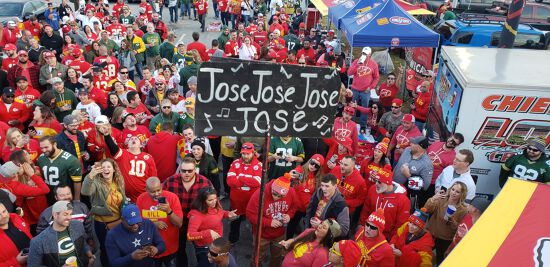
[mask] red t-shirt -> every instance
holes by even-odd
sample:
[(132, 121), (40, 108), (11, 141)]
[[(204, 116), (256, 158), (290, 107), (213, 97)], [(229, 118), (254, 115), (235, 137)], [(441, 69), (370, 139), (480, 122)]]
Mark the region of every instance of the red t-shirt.
[(104, 75), (100, 76), (93, 76), (93, 85), (94, 87), (99, 89), (106, 93), (108, 93), (111, 91), (111, 87), (108, 86), (110, 79), (107, 75)]
[[(158, 229), (161, 236), (166, 245), (166, 249), (164, 253), (155, 256), (155, 258), (163, 257), (175, 253), (179, 247), (178, 237), (179, 239), (179, 229), (171, 223), (166, 212), (157, 209), (158, 201), (153, 199), (145, 192), (138, 197), (136, 203), (140, 210), (142, 217), (150, 220), (154, 222), (159, 221), (165, 222), (168, 227), (163, 230)], [(176, 216), (183, 217), (183, 214), (178, 196), (171, 192), (163, 190), (161, 196), (166, 197), (166, 202), (170, 207)]]
[(119, 167), (124, 178), (125, 190), (126, 195), (135, 203), (140, 194), (145, 192), (146, 184), (146, 179), (152, 176), (157, 176), (157, 172), (155, 163), (151, 155), (144, 152), (142, 152), (136, 156), (125, 149), (120, 149), (118, 153), (114, 157)]
[(2, 62), (2, 70), (5, 70), (7, 72), (13, 66), (17, 64), (18, 60), (18, 58), (4, 58)]
[(126, 144), (126, 142), (130, 137), (134, 136), (138, 137), (141, 141), (143, 145), (147, 145), (146, 144), (151, 136), (151, 134), (147, 128), (141, 125), (137, 125), (137, 126), (136, 130), (132, 130), (125, 128), (122, 131), (123, 136), (124, 144)]
[(83, 72), (84, 73), (87, 72), (91, 66), (91, 64), (90, 64), (81, 58), (79, 59), (75, 59), (68, 64), (68, 67), (75, 69), (81, 76)]
[[(140, 105), (138, 105), (135, 109), (130, 107), (127, 107), (126, 110), (128, 113), (131, 113), (135, 115), (136, 117), (145, 116), (151, 115), (150, 111), (147, 108), (142, 102)], [(141, 123), (138, 120), (138, 124), (148, 126), (150, 121), (149, 119), (148, 119)]]
[(433, 174), (431, 184), (435, 184), (437, 177), (442, 173), (443, 169), (448, 166), (452, 165), (454, 159), (456, 155), (456, 151), (452, 149), (450, 150), (444, 150), (443, 147), (445, 142), (438, 141), (435, 142), (427, 148), (427, 154), (432, 162), (433, 168)]
[(187, 50), (190, 51), (194, 49), (198, 51), (200, 55), (202, 60), (205, 61), (209, 61), (209, 55), (208, 57), (206, 50), (206, 46), (201, 42), (198, 41), (194, 42), (188, 43)]
[(228, 40), (225, 45), (224, 50), (226, 57), (237, 57), (238, 55), (238, 51), (239, 49), (237, 41)]
[(379, 90), (379, 100), (383, 107), (390, 107), (392, 104), (393, 99), (396, 97), (398, 90), (397, 86), (395, 84), (391, 86), (387, 86), (389, 85), (385, 82), (380, 85)]
[(29, 85), (25, 91), (26, 92), (22, 92), (20, 89), (15, 90), (15, 97), (16, 97), (15, 101), (26, 104), (26, 105), (29, 109), (32, 105), (33, 101), (34, 101), (40, 98), (41, 94), (39, 91), (33, 88)]

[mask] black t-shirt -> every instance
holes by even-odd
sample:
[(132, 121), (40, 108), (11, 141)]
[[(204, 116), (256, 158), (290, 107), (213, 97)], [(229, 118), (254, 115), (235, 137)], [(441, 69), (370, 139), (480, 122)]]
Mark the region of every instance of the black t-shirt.
[(12, 222), (8, 222), (8, 229), (4, 230), (5, 234), (7, 235), (17, 248), (19, 252), (20, 251), (24, 248), (28, 248), (30, 244), (30, 240), (28, 236), (23, 232), (18, 229), (18, 228), (14, 226)]

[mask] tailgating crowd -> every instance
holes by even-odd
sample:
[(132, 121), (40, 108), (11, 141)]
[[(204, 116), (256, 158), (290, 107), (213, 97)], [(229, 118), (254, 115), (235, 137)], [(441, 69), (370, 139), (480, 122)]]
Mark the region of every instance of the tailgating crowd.
[[(182, 16), (197, 12), (204, 31), (207, 2), (197, 0), (191, 8), (189, 1), (141, 2), (138, 14), (132, 14), (128, 6), (119, 0), (112, 8), (103, 3), (71, 6), (64, 0), (59, 7), (50, 4), (43, 22), (33, 18), (21, 23), (10, 20), (2, 31), (0, 45), (7, 57), (3, 59), (0, 74), (1, 99), (0, 104), (0, 156), (4, 164), (0, 168), (0, 266), (188, 266), (186, 248), (188, 241), (193, 244), (198, 266), (238, 266), (230, 248), (240, 240), (242, 222), (251, 223), (254, 243), (259, 242), (260, 250), (257, 261), (269, 261), (269, 266), (428, 266), (439, 264), (468, 231), (488, 206), (490, 201), (476, 196), (476, 183), (468, 168), (474, 160), (471, 150), (456, 148), (465, 140), (461, 133), (455, 133), (445, 140), (431, 142), (422, 134), (435, 79), (431, 72), (414, 81), (416, 89), (404, 91), (412, 101), (410, 113), (404, 114), (404, 100), (396, 95), (405, 78), (391, 73), (381, 83), (377, 63), (371, 59), (372, 51), (366, 46), (349, 67), (333, 32), (306, 31), (300, 7), (288, 15), (280, 0), (252, 3), (221, 0), (215, 3), (216, 16), (221, 18), (224, 28), (209, 50), (200, 40), (199, 32), (193, 33), (194, 42), (174, 44), (175, 37), (161, 20), (162, 6), (168, 7), (171, 21), (178, 22), (178, 6)], [(342, 82), (339, 111), (331, 138), (272, 137), (267, 152), (264, 138), (224, 136), (196, 137), (193, 127), (198, 67), (213, 57), (228, 57), (334, 68), (339, 71)], [(531, 140), (523, 153), (511, 158), (502, 168), (501, 187), (509, 176), (522, 177), (515, 165), (542, 165), (546, 170), (537, 181), (550, 181), (544, 142)], [(264, 160), (268, 163), (268, 180), (262, 197), (259, 190)], [(256, 236), (260, 198), (263, 198), (260, 235)], [(224, 239), (223, 224), (224, 219), (231, 221), (228, 239)], [(230, 198), (230, 210), (223, 210), (219, 198)], [(378, 101), (370, 101), (371, 89), (379, 95)], [(348, 86), (348, 75), (354, 80)]]

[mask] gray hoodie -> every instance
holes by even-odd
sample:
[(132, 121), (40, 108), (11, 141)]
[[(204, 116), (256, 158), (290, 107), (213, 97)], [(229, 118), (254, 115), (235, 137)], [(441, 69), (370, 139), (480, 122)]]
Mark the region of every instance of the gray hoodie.
[[(334, 218), (339, 223), (342, 232), (340, 236), (344, 237), (347, 236), (350, 226), (350, 222), (349, 209), (341, 193), (336, 189), (335, 193), (328, 201), (323, 210), (319, 219), (322, 221), (328, 218)], [(310, 223), (310, 219), (315, 216), (319, 200), (323, 198), (323, 193), (320, 187), (312, 197), (310, 203), (307, 208), (306, 213), (306, 223), (307, 227), (311, 227)]]

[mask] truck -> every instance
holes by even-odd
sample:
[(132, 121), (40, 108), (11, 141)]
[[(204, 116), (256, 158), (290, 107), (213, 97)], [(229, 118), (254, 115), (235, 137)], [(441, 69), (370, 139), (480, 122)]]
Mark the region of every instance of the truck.
[(498, 181), (501, 164), (514, 155), (523, 152), (527, 141), (533, 138), (541, 138), (545, 141), (547, 153), (550, 139), (550, 71), (548, 64), (550, 60), (550, 51), (542, 51), (538, 50), (443, 46), (439, 60), (439, 67), (434, 86), (430, 109), (427, 120), (427, 135), (434, 140), (445, 140), (454, 132), (462, 133), (466, 140), (456, 149), (468, 149), (472, 151), (475, 159), (471, 166), (471, 173), (476, 183), (476, 194), (491, 199), (501, 190)]

